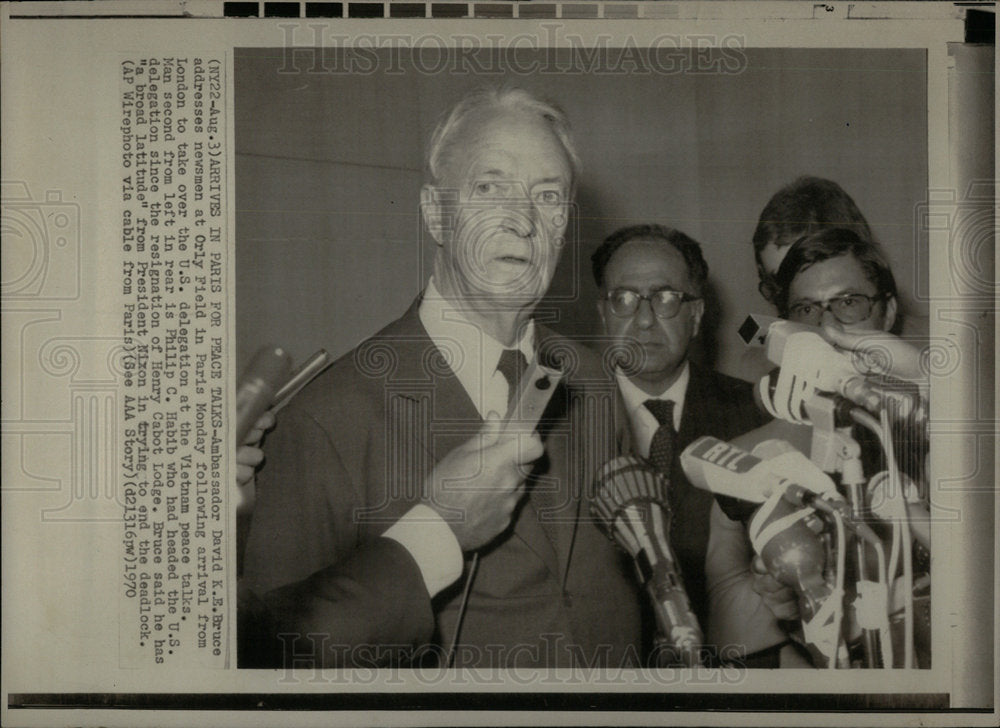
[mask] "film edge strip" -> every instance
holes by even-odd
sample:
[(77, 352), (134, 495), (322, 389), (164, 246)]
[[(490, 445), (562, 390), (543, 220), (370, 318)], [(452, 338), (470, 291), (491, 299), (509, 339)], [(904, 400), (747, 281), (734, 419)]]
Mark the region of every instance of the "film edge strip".
[[(125, 18), (148, 19), (404, 19), (571, 19), (575, 20), (694, 19), (739, 19), (768, 17), (768, 13), (753, 9), (754, 2), (696, 2), (661, 0), (485, 0), (273, 0), (180, 0), (156, 2), (120, 2), (116, 0), (94, 0), (90, 2), (31, 2), (16, 0), (9, 5), (9, 19), (100, 19)], [(943, 19), (960, 10), (970, 15), (986, 16), (977, 25), (985, 29), (994, 18), (993, 3), (986, 0), (969, 0), (965, 2), (917, 3), (915, 9), (911, 3), (780, 3), (782, 20), (862, 19), (896, 17), (900, 19)], [(897, 13), (891, 7), (908, 6)], [(879, 7), (873, 16), (869, 5)]]

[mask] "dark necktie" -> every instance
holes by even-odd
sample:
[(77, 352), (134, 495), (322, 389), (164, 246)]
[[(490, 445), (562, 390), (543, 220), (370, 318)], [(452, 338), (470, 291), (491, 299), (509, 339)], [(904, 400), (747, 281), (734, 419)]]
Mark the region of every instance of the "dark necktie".
[(675, 402), (671, 400), (650, 399), (644, 402), (644, 406), (653, 414), (660, 426), (656, 431), (651, 441), (649, 459), (659, 472), (669, 477), (675, 454), (677, 434), (673, 424), (673, 413)]
[(511, 417), (511, 409), (514, 405), (519, 389), (521, 380), (528, 365), (525, 355), (520, 349), (504, 349), (501, 355), (496, 368), (504, 377), (509, 385), (508, 398), (507, 417)]

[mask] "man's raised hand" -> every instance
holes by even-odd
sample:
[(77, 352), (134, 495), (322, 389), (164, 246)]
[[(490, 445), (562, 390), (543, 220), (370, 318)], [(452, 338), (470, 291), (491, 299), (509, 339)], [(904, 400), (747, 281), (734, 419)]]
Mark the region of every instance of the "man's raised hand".
[(502, 433), (503, 422), (492, 412), (478, 433), (440, 460), (425, 482), (425, 503), (436, 510), (451, 527), (462, 549), (466, 552), (480, 548), (508, 527), (514, 509), (524, 492), (525, 481), (530, 471), (529, 465), (543, 455), (544, 449), (538, 434)]

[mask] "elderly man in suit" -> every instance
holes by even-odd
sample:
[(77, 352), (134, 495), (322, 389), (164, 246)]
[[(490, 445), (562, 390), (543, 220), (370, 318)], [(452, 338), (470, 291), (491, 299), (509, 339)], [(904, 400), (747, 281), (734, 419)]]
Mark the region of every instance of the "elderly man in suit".
[(688, 360), (689, 349), (701, 326), (708, 269), (697, 242), (678, 230), (650, 224), (622, 228), (608, 237), (592, 256), (593, 272), (600, 294), (598, 312), (608, 341), (622, 352), (616, 376), (620, 394), (617, 405), (617, 453), (639, 455), (669, 478), (670, 507), (673, 513), (669, 537), (694, 612), (702, 626), (710, 649), (719, 649), (721, 657), (742, 661), (751, 666), (777, 667), (778, 647), (787, 640), (759, 596), (753, 592), (742, 524), (727, 517), (709, 493), (692, 487), (678, 463), (680, 450), (701, 436), (709, 435), (727, 440), (763, 424), (767, 419), (753, 403), (750, 384), (696, 365)]
[[(576, 517), (586, 508), (583, 493), (597, 466), (613, 455), (610, 428), (583, 427), (588, 394), (581, 382), (600, 379), (596, 357), (536, 324), (531, 314), (548, 287), (561, 253), (578, 165), (566, 118), (557, 108), (517, 89), (472, 93), (457, 104), (433, 133), (428, 157), (430, 180), (422, 191), (422, 211), (436, 249), (432, 278), (407, 312), (319, 376), (283, 412), (267, 447), (243, 573), (247, 584), (278, 616), (279, 629), (303, 636), (285, 650), (301, 664), (303, 652), (314, 656), (318, 664), (352, 664), (355, 646), (333, 645), (339, 632), (322, 621), (336, 595), (325, 588), (324, 573), (334, 573), (384, 535), (404, 542), (420, 567), (425, 588), (392, 593), (395, 603), (371, 610), (371, 600), (360, 600), (353, 618), (367, 622), (396, 619), (391, 629), (357, 631), (392, 636), (394, 645), (363, 645), (367, 664), (419, 658), (421, 645), (457, 665), (504, 666), (628, 665), (636, 663), (639, 625), (637, 590), (612, 545), (590, 521)], [(498, 422), (506, 417), (525, 367), (555, 351), (566, 372), (542, 416), (539, 435), (500, 433)], [(509, 488), (517, 502), (509, 527), (493, 538), (494, 526), (475, 528), (477, 520), (496, 520), (438, 496)], [(510, 436), (522, 447), (489, 447)], [(476, 537), (455, 538), (463, 522)]]

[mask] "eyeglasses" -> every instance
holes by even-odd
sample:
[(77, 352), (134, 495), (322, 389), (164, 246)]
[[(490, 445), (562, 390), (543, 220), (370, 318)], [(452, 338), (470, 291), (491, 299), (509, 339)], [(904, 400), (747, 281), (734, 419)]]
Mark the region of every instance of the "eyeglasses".
[(620, 288), (608, 292), (605, 297), (609, 304), (611, 312), (617, 316), (624, 317), (633, 315), (638, 309), (641, 301), (648, 301), (656, 317), (662, 319), (671, 319), (677, 315), (683, 303), (697, 300), (701, 298), (683, 292), (670, 289), (663, 289), (644, 295), (630, 289)]
[(829, 311), (841, 324), (854, 324), (865, 320), (871, 315), (873, 305), (886, 298), (885, 294), (870, 296), (855, 293), (833, 297), (824, 301), (805, 301), (797, 303), (789, 307), (788, 318), (794, 321), (811, 325), (820, 325), (824, 311)]

